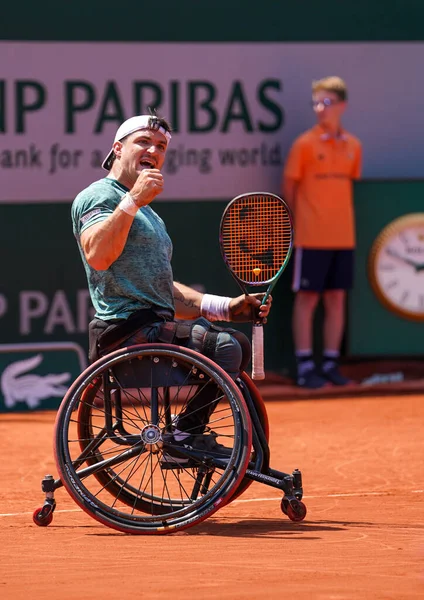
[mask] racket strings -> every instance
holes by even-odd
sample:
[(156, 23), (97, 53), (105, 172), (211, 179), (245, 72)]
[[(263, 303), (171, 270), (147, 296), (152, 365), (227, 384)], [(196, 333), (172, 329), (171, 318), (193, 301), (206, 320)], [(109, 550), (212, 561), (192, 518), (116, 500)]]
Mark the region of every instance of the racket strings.
[(290, 215), (285, 205), (277, 198), (261, 195), (251, 195), (231, 204), (223, 217), (221, 228), (221, 243), (228, 264), (235, 274), (243, 281), (252, 285), (259, 285), (267, 282), (273, 278), (280, 270), (291, 250), (292, 242), (292, 224)]

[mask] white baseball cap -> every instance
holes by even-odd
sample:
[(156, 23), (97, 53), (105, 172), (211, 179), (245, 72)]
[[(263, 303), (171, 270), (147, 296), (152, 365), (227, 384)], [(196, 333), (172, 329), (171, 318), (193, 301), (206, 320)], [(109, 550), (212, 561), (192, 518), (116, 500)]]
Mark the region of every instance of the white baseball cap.
[[(121, 124), (117, 131), (114, 139), (114, 143), (123, 139), (130, 134), (143, 129), (150, 129), (159, 131), (167, 138), (168, 144), (171, 139), (171, 134), (163, 127), (159, 125), (160, 121), (155, 115), (138, 115), (140, 116), (135, 116), (128, 119)], [(113, 154), (113, 147), (104, 160), (102, 166), (105, 170), (109, 171), (112, 165), (111, 161)]]

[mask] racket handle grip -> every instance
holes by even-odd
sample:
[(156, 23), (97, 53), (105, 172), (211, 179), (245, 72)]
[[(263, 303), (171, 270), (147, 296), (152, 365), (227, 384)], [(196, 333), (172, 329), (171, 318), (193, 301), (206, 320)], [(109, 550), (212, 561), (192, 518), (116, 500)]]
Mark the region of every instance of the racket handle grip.
[(257, 380), (262, 380), (265, 378), (264, 365), (264, 347), (263, 328), (262, 324), (253, 324), (252, 331), (252, 379)]

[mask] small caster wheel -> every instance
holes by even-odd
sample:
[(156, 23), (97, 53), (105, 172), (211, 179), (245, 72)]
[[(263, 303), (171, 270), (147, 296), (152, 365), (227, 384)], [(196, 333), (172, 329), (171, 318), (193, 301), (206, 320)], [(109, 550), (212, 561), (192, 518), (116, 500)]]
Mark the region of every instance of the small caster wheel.
[(304, 503), (300, 501), (293, 501), (291, 502), (287, 502), (286, 513), (290, 520), (295, 521), (293, 522), (298, 522), (302, 521), (305, 517), (307, 513), (306, 507)]
[(44, 505), (44, 506), (36, 509), (33, 514), (33, 522), (38, 526), (48, 526), (52, 522), (53, 518), (53, 510), (51, 505)]

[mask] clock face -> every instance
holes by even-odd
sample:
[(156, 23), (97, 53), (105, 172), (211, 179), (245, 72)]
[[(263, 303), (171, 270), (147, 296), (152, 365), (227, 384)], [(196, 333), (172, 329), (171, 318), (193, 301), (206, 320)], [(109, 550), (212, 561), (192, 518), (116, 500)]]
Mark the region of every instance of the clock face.
[(372, 285), (377, 296), (384, 305), (398, 315), (415, 320), (424, 321), (424, 213), (406, 215), (394, 221), (383, 230), (374, 243), (370, 257), (369, 272)]

